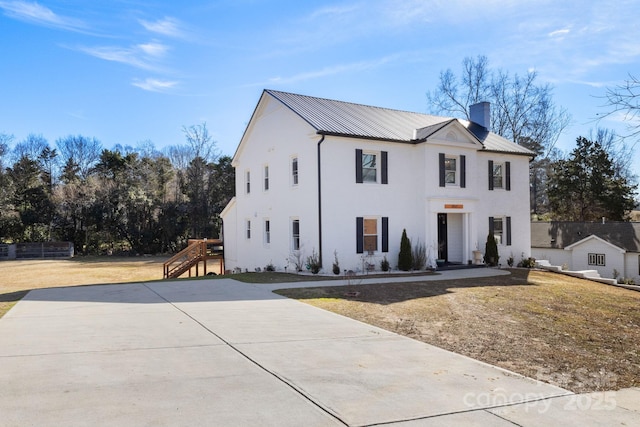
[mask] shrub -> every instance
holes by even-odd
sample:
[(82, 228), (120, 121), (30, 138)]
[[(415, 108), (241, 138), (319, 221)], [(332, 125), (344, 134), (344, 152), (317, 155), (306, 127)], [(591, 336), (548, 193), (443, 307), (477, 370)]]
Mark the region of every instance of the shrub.
[(339, 275), (340, 273), (340, 268), (338, 259), (337, 254), (337, 250), (334, 250), (334, 260), (332, 270), (335, 275)]
[(386, 254), (380, 264), (381, 270), (385, 272), (388, 271), (389, 271), (390, 267), (389, 262), (386, 257)]
[(303, 270), (303, 254), (302, 250), (296, 250), (292, 251), (287, 260), (289, 263), (293, 264), (297, 272), (299, 272)]
[(485, 248), (484, 263), (490, 266), (495, 266), (498, 264), (499, 256), (497, 245), (494, 235), (490, 232), (487, 237)]
[(535, 262), (536, 262), (535, 258), (531, 257), (528, 258), (524, 259), (523, 259), (518, 263), (518, 267), (527, 268), (531, 268), (535, 267)]
[(418, 240), (414, 246), (412, 252), (412, 268), (415, 270), (421, 270), (425, 268), (427, 259), (426, 252), (426, 246)]
[(265, 271), (270, 272), (274, 272), (276, 269), (272, 262), (271, 262), (265, 266)]
[(312, 256), (307, 257), (307, 268), (314, 274), (318, 274), (321, 268), (321, 266), (318, 253), (313, 248), (312, 252)]
[(413, 264), (411, 244), (409, 239), (406, 233), (406, 229), (403, 229), (400, 245), (400, 249), (398, 261), (398, 268), (403, 271), (409, 271)]

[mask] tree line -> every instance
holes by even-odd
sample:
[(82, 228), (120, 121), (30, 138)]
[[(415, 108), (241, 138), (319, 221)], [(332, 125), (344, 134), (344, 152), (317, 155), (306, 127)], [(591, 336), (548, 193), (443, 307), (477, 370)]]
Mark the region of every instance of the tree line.
[[(133, 147), (117, 145), (108, 150), (95, 138), (73, 135), (58, 139), (52, 147), (41, 135), (30, 135), (23, 141), (16, 141), (10, 134), (0, 133), (0, 242), (11, 242), (60, 240), (73, 242), (77, 253), (90, 254), (115, 253), (157, 253), (174, 252), (184, 247), (188, 238), (218, 237), (221, 229), (220, 212), (235, 193), (235, 178), (230, 156), (220, 156), (204, 124), (182, 128), (186, 142), (158, 151), (148, 140)], [(586, 137), (579, 136), (574, 150), (564, 154), (554, 145), (570, 121), (570, 113), (554, 104), (551, 85), (537, 83), (534, 70), (523, 76), (489, 68), (487, 57), (464, 58), (460, 76), (449, 70), (441, 72), (438, 86), (426, 95), (432, 112), (469, 119), (469, 105), (482, 101), (491, 101), (492, 131), (533, 151), (537, 155), (530, 165), (530, 199), (532, 220), (599, 221), (603, 216), (610, 220), (626, 220), (636, 203), (637, 178), (631, 169), (632, 149), (626, 140), (640, 136), (640, 127), (635, 120), (640, 110), (640, 81), (632, 76), (625, 84), (608, 90), (604, 99), (611, 110), (602, 116), (623, 112), (630, 121), (628, 139), (606, 129), (598, 129)]]
[(205, 123), (183, 128), (186, 143), (169, 147), (159, 152), (150, 141), (139, 143), (136, 147), (117, 145), (110, 149), (104, 148), (97, 139), (80, 135), (71, 135), (57, 140), (53, 146), (41, 135), (30, 135), (23, 141), (16, 142), (11, 135), (0, 133), (0, 242), (50, 241), (72, 241), (78, 254), (138, 254), (174, 252), (184, 247), (188, 238), (218, 237), (221, 229), (220, 213), (235, 192), (234, 173), (230, 156), (220, 156)]

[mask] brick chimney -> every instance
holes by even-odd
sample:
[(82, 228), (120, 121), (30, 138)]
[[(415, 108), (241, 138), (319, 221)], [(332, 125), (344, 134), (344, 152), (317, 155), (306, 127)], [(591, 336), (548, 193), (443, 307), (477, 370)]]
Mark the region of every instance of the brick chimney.
[(490, 102), (480, 102), (469, 106), (470, 120), (475, 123), (483, 127), (489, 131), (491, 130), (490, 121)]

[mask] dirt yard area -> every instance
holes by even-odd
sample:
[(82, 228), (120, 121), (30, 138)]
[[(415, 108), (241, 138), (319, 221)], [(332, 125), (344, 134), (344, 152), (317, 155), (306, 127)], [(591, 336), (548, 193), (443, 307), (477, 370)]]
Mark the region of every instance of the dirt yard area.
[(640, 385), (640, 292), (619, 288), (548, 272), (520, 269), (514, 269), (511, 276), (451, 281), (418, 281), (406, 283), (280, 290), (278, 293), (403, 335), (578, 392), (613, 390)]
[(136, 282), (140, 281), (159, 280), (163, 277), (163, 263), (167, 257), (81, 257), (77, 258), (58, 260), (30, 260), (4, 261), (0, 262), (0, 318), (31, 289), (97, 284)]

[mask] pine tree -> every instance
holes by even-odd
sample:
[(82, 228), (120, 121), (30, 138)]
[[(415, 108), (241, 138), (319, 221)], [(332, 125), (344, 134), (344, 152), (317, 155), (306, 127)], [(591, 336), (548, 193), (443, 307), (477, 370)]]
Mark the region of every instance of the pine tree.
[(628, 212), (634, 208), (634, 198), (637, 186), (629, 183), (625, 177), (617, 174), (611, 158), (599, 142), (580, 137), (577, 140), (577, 146), (567, 159), (558, 161), (553, 166), (554, 172), (550, 178), (548, 192), (551, 209), (555, 220), (575, 221), (599, 221), (603, 216), (613, 221), (626, 220)]
[(403, 271), (408, 271), (411, 269), (413, 262), (412, 252), (411, 247), (411, 243), (406, 233), (406, 229), (403, 229), (400, 245), (400, 249), (398, 263), (398, 268)]

